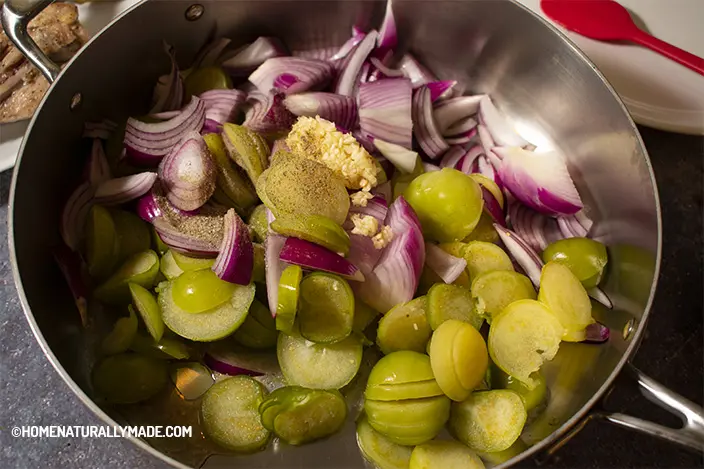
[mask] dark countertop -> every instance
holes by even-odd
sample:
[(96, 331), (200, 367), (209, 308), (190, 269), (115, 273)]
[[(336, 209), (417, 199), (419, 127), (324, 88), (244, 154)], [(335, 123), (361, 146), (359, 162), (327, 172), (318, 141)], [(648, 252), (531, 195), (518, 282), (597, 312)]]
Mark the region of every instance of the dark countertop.
[[(702, 238), (704, 138), (680, 135), (641, 128), (657, 176), (664, 219), (664, 248), (659, 287), (646, 336), (633, 362), (645, 373), (676, 392), (701, 405), (704, 387), (703, 267)], [(3, 240), (0, 246), (0, 433), (0, 468), (154, 468), (165, 466), (123, 439), (60, 438), (24, 439), (11, 438), (10, 429), (16, 425), (101, 425), (100, 421), (74, 396), (48, 362), (31, 333), (20, 306), (13, 282), (8, 257), (6, 236), (7, 202), (11, 173), (0, 174), (0, 233)], [(668, 467), (691, 468), (704, 466), (702, 457), (646, 436), (620, 429), (603, 422), (592, 422), (560, 451), (548, 465), (558, 468), (633, 468)], [(673, 419), (624, 384), (619, 384), (611, 395), (609, 409), (667, 422)]]

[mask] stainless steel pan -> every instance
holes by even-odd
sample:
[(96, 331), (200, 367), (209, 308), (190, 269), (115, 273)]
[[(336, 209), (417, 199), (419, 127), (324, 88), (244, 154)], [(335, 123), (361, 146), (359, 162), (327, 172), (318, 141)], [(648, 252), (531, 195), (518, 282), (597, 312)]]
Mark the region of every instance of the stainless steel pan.
[[(402, 49), (409, 49), (441, 77), (458, 79), (472, 91), (491, 93), (501, 107), (537, 138), (551, 141), (566, 150), (575, 180), (595, 222), (595, 235), (610, 246), (610, 272), (604, 288), (616, 306), (597, 318), (613, 330), (607, 345), (563, 344), (557, 357), (544, 370), (552, 394), (545, 413), (527, 426), (522, 437), (529, 448), (503, 465), (508, 466), (557, 448), (591, 418), (599, 418), (701, 451), (704, 444), (704, 420), (702, 409), (657, 384), (628, 364), (644, 332), (658, 276), (662, 238), (660, 208), (652, 168), (637, 129), (610, 85), (580, 51), (555, 29), (515, 2), (499, 0), (429, 1), (394, 0)], [(95, 38), (62, 70), (42, 55), (25, 33), (26, 23), (51, 0), (5, 0), (2, 23), (11, 38), (54, 84), (33, 118), (22, 147), (13, 182), (9, 238), (15, 279), (28, 320), (46, 355), (73, 391), (107, 423), (123, 422), (168, 424), (174, 417), (141, 408), (132, 412), (96, 406), (88, 378), (93, 358), (89, 351), (96, 335), (82, 329), (70, 297), (52, 261), (49, 249), (59, 241), (57, 223), (62, 201), (79, 175), (79, 143), (84, 121), (108, 116), (116, 121), (143, 112), (156, 77), (168, 67), (160, 47), (163, 39), (174, 45), (185, 65), (214, 31), (243, 43), (261, 35), (278, 36), (295, 49), (340, 45), (353, 25), (378, 25), (385, 4), (369, 1), (204, 1), (197, 3), (175, 0), (142, 2), (119, 17)], [(347, 468), (362, 467), (350, 422), (339, 436), (301, 448), (275, 448), (237, 461), (236, 467), (326, 467)], [(624, 366), (646, 396), (683, 419), (683, 428), (671, 429), (633, 417), (595, 409)], [(177, 467), (199, 466), (207, 455), (197, 441), (135, 441), (139, 446)], [(226, 466), (233, 457), (215, 456), (207, 460), (206, 467)]]

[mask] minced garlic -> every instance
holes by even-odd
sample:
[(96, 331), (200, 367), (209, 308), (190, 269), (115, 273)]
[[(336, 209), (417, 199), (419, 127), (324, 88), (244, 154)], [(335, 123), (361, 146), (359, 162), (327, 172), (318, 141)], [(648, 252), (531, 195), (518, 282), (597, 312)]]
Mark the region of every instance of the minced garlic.
[(369, 192), (362, 191), (358, 191), (350, 195), (351, 202), (355, 206), (362, 207), (366, 207), (369, 200), (370, 200), (375, 196)]
[(286, 143), (294, 154), (320, 162), (342, 177), (347, 188), (368, 191), (377, 185), (377, 175), (378, 169), (373, 158), (357, 141), (352, 135), (343, 133), (337, 130), (334, 123), (316, 116), (315, 118), (302, 116), (298, 118), (287, 138)]
[(372, 237), (372, 241), (376, 249), (381, 249), (387, 246), (394, 238), (394, 234), (390, 226), (384, 226), (377, 234)]
[(350, 215), (350, 219), (354, 225), (354, 228), (352, 230), (352, 234), (356, 234), (369, 237), (373, 237), (375, 235), (379, 232), (379, 223), (377, 219), (372, 216), (356, 214), (358, 213), (355, 213)]

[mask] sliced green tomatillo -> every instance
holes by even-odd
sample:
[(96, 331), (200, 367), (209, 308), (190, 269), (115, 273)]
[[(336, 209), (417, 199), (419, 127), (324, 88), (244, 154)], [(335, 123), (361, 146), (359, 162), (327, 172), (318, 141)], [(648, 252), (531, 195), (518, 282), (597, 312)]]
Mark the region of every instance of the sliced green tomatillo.
[(280, 234), (287, 236), (299, 238), (317, 244), (344, 255), (348, 254), (350, 247), (350, 240), (349, 236), (342, 227), (329, 218), (321, 215), (298, 215), (279, 215), (271, 224), (271, 228)]
[(165, 335), (157, 342), (150, 336), (138, 332), (129, 348), (131, 350), (150, 357), (165, 360), (170, 360), (174, 359), (181, 360), (191, 358), (191, 351), (186, 343), (176, 337), (172, 337)]
[(253, 260), (252, 281), (259, 283), (265, 283), (266, 279), (265, 260), (265, 250), (262, 244), (252, 243), (253, 249), (253, 254), (254, 258)]
[(157, 343), (159, 342), (164, 332), (164, 323), (161, 316), (161, 312), (157, 303), (156, 299), (152, 293), (140, 285), (133, 283), (128, 284), (132, 298), (132, 301), (140, 315), (149, 333)]
[(251, 452), (263, 448), (268, 442), (270, 438), (270, 433), (262, 424), (258, 409), (267, 394), (266, 388), (259, 382), (247, 376), (236, 376), (219, 382), (210, 387), (203, 397), (201, 404), (201, 414), (204, 433), (220, 446), (232, 450), (240, 452)]
[(145, 288), (152, 288), (153, 285), (159, 271), (159, 259), (156, 253), (152, 250), (148, 250), (129, 257), (118, 269), (118, 270), (94, 291), (95, 297), (100, 301), (111, 304), (126, 304), (130, 302), (131, 296), (128, 285), (130, 282), (135, 283)]
[(118, 253), (118, 259), (121, 261), (136, 253), (150, 249), (151, 242), (149, 226), (141, 219), (132, 213), (122, 210), (113, 209), (111, 213), (114, 222), (117, 237)]
[(352, 331), (354, 312), (354, 295), (347, 281), (338, 275), (322, 272), (315, 272), (305, 277), (300, 284), (300, 307), (297, 315), (299, 323), (301, 335), (307, 339), (319, 343), (334, 343), (342, 340), (349, 336)]
[(379, 469), (408, 469), (412, 448), (394, 443), (389, 439), (371, 427), (366, 416), (362, 416), (357, 424), (356, 436), (358, 445), (364, 456)]
[(147, 400), (159, 392), (169, 382), (168, 370), (166, 362), (134, 353), (123, 353), (115, 355), (108, 356), (97, 364), (92, 373), (92, 383), (97, 395), (114, 404), (131, 404)]
[(186, 96), (197, 96), (206, 91), (220, 89), (232, 89), (233, 85), (229, 76), (221, 67), (215, 66), (210, 66), (195, 69), (188, 75), (184, 81), (184, 87), (186, 92)]
[(254, 298), (255, 290), (254, 284), (246, 285), (235, 285), (235, 289), (229, 300), (214, 308), (197, 314), (190, 313), (180, 308), (174, 301), (172, 291), (173, 281), (160, 284), (159, 289), (159, 305), (162, 311), (162, 316), (165, 324), (169, 329), (182, 337), (195, 341), (208, 342), (222, 339), (233, 333), (244, 321), (248, 313), (249, 308)]
[(409, 302), (397, 305), (384, 315), (379, 322), (377, 337), (377, 343), (382, 352), (386, 354), (401, 350), (410, 350), (423, 353), (433, 331), (427, 321), (427, 299), (424, 295)]
[(85, 227), (86, 233), (86, 259), (91, 277), (99, 279), (108, 276), (118, 260), (119, 256), (119, 248), (115, 224), (109, 210), (99, 205), (94, 205), (89, 212)]
[(283, 271), (279, 282), (278, 293), (278, 302), (276, 310), (276, 329), (286, 333), (290, 333), (293, 327), (298, 309), (300, 290), (300, 284), (302, 277), (302, 268), (297, 265), (290, 265)]
[(174, 280), (172, 289), (173, 301), (178, 307), (187, 312), (195, 314), (202, 313), (223, 304), (228, 301), (236, 288), (236, 284), (222, 281), (212, 270), (208, 270), (187, 271)]
[(101, 349), (103, 353), (110, 355), (125, 352), (131, 345), (137, 333), (138, 325), (138, 320), (133, 309), (130, 304), (129, 311), (129, 316), (120, 318), (116, 321), (111, 331), (103, 340), (101, 344)]
[(172, 254), (175, 262), (183, 271), (193, 271), (210, 269), (216, 260), (213, 258), (199, 258), (191, 257), (174, 250), (172, 250)]
[(254, 235), (253, 240), (258, 243), (263, 243), (268, 233), (268, 225), (266, 213), (266, 207), (263, 203), (255, 207), (251, 213), (248, 220), (248, 224)]
[(338, 390), (303, 390), (307, 394), (305, 398), (297, 402), (291, 402), (278, 412), (274, 419), (274, 432), (282, 439), (291, 445), (299, 445), (325, 437), (338, 431), (344, 424), (347, 414), (347, 407), (343, 397)]
[(251, 305), (247, 317), (240, 327), (234, 333), (233, 338), (240, 344), (250, 348), (259, 349), (273, 348), (276, 344), (277, 340), (277, 332), (275, 326), (275, 321), (268, 308), (258, 301), (254, 300)]
[(160, 271), (164, 276), (168, 280), (172, 280), (180, 276), (184, 272), (176, 263), (173, 256), (173, 252), (171, 250), (167, 250), (161, 257), (160, 267)]
[(204, 136), (204, 140), (214, 158), (217, 168), (216, 191), (213, 195), (220, 203), (231, 204), (241, 213), (247, 212), (257, 201), (256, 193), (252, 185), (247, 179), (245, 175), (235, 168), (233, 163), (228, 156), (222, 136), (219, 134), (212, 133)]
[(477, 312), (475, 302), (471, 295), (470, 291), (460, 286), (443, 284), (436, 284), (429, 291), (427, 296), (428, 300), (428, 321), (432, 329), (435, 330), (444, 322), (450, 319), (454, 319), (469, 323), (478, 330), (481, 326), (484, 320), (482, 316)]

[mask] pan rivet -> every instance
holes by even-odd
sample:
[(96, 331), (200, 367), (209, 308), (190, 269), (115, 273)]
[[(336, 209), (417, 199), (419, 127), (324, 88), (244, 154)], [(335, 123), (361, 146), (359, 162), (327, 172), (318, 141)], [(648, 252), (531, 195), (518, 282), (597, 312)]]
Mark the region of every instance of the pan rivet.
[(73, 95), (71, 99), (70, 105), (70, 109), (71, 111), (75, 111), (79, 109), (81, 105), (82, 101), (82, 94), (79, 92)]
[(624, 340), (629, 340), (632, 336), (635, 330), (636, 326), (636, 320), (634, 319), (630, 319), (625, 325), (623, 329), (623, 336)]
[(193, 4), (187, 8), (186, 13), (185, 11), (185, 16), (188, 21), (195, 21), (201, 18), (204, 12), (204, 6), (200, 4)]

